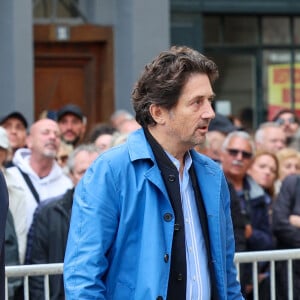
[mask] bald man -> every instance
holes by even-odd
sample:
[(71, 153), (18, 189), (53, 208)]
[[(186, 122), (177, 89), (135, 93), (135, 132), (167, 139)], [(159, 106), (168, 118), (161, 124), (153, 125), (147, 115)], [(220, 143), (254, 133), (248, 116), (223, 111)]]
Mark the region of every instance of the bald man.
[[(26, 215), (27, 221), (27, 228), (29, 228), (31, 224), (34, 211), (39, 203), (48, 199), (58, 197), (64, 194), (66, 190), (72, 188), (73, 185), (69, 177), (65, 175), (55, 159), (60, 145), (60, 131), (58, 125), (55, 121), (48, 119), (41, 119), (32, 124), (26, 143), (28, 148), (22, 148), (17, 150), (13, 158), (14, 167), (8, 169), (8, 171), (15, 179), (16, 185), (19, 185), (20, 189), (25, 190), (24, 201), (26, 201), (27, 211)], [(18, 220), (13, 221), (18, 222)]]

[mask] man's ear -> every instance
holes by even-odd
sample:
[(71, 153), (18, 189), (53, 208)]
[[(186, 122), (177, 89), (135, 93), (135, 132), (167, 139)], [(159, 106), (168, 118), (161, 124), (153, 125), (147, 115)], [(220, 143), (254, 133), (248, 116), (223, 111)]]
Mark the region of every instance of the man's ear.
[(163, 125), (165, 123), (165, 119), (166, 113), (164, 109), (160, 106), (155, 104), (151, 104), (149, 108), (149, 111), (152, 117), (155, 121), (158, 124)]

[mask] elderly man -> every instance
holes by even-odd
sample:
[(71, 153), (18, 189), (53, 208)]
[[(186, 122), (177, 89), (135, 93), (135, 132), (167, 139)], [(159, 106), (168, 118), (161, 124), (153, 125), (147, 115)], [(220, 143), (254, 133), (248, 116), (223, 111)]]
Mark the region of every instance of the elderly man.
[[(249, 251), (273, 249), (274, 245), (273, 244), (272, 234), (269, 222), (268, 209), (269, 204), (268, 199), (265, 195), (264, 191), (251, 177), (247, 175), (247, 171), (251, 164), (255, 149), (254, 143), (251, 137), (248, 133), (241, 131), (236, 131), (229, 134), (224, 141), (222, 146), (221, 161), (224, 172), (227, 179), (233, 187), (236, 193), (239, 198), (241, 211), (248, 221), (245, 232), (246, 242), (246, 250)], [(251, 292), (251, 284), (250, 284), (252, 277), (251, 270), (246, 269), (244, 276), (246, 277), (242, 277), (242, 285), (246, 294)], [(263, 272), (263, 270), (259, 270), (259, 272)]]
[(263, 150), (275, 153), (282, 149), (286, 147), (286, 137), (283, 129), (278, 123), (272, 122), (265, 122), (260, 125), (255, 134), (255, 141), (256, 149), (259, 150)]
[(32, 221), (32, 217), (35, 209), (40, 202), (53, 197), (61, 195), (68, 189), (72, 187), (73, 185), (71, 181), (63, 172), (55, 160), (60, 143), (60, 133), (58, 125), (55, 121), (48, 119), (42, 119), (32, 124), (27, 140), (28, 148), (22, 148), (17, 151), (13, 158), (14, 167), (8, 168), (7, 171), (11, 176), (14, 176), (16, 184), (19, 184), (21, 189), (25, 190), (24, 201), (26, 201), (27, 211), (27, 228), (29, 229)]
[[(73, 188), (57, 199), (44, 202), (38, 208), (34, 216), (34, 220), (30, 231), (27, 255), (27, 263), (30, 264), (56, 263), (63, 262), (64, 258), (65, 250), (69, 228), (73, 199), (74, 188)], [(82, 144), (75, 149), (69, 156), (67, 163), (69, 173), (75, 187), (90, 164), (96, 159), (100, 152), (99, 148), (92, 144)], [(50, 277), (50, 299), (55, 300), (64, 299), (63, 277), (60, 275)], [(30, 293), (31, 299), (43, 299), (44, 291), (44, 282), (43, 277), (37, 277), (30, 278)]]
[(57, 119), (58, 125), (60, 129), (61, 134), (61, 138), (65, 143), (70, 144), (74, 147), (78, 146), (83, 140), (85, 135), (86, 129), (86, 124), (87, 120), (80, 108), (77, 105), (69, 104), (60, 109), (57, 113)]

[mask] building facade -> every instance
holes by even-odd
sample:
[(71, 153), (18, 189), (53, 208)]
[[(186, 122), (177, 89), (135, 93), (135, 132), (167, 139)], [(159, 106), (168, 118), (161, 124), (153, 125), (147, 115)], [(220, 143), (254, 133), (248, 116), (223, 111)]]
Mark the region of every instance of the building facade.
[(243, 116), (254, 129), (261, 122), (272, 118), (277, 111), (283, 108), (295, 109), (300, 116), (300, 32), (300, 2), (295, 0), (264, 0), (256, 1), (222, 0), (172, 0), (171, 9), (171, 43), (186, 44), (199, 49), (216, 61), (220, 69), (220, 78), (216, 83), (216, 110), (227, 115)]
[(0, 2), (0, 36), (3, 42), (0, 48), (0, 62), (1, 112), (5, 113), (14, 110), (22, 110), (30, 121), (35, 120), (44, 109), (56, 109), (64, 102), (75, 102), (82, 106), (92, 123), (107, 121), (109, 115), (114, 109), (121, 108), (131, 110), (130, 96), (133, 85), (145, 64), (159, 52), (173, 44), (192, 46), (214, 60), (219, 66), (221, 76), (214, 87), (216, 94), (216, 110), (226, 115), (244, 116), (253, 128), (263, 121), (271, 118), (280, 108), (300, 109), (300, 2), (296, 0), (262, 0), (258, 1), (222, 0), (154, 0), (150, 1), (132, 0), (22, 0), (6, 0)]

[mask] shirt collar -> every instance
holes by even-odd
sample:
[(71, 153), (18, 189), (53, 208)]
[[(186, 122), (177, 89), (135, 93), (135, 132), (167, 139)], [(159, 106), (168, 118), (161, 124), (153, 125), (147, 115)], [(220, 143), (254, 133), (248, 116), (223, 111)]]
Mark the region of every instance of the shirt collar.
[[(192, 160), (191, 155), (189, 151), (187, 151), (185, 155), (185, 164), (184, 169), (189, 170), (192, 164)], [(169, 158), (176, 167), (179, 173), (180, 166), (180, 164), (179, 160), (178, 160), (172, 155), (166, 151), (165, 152)]]

